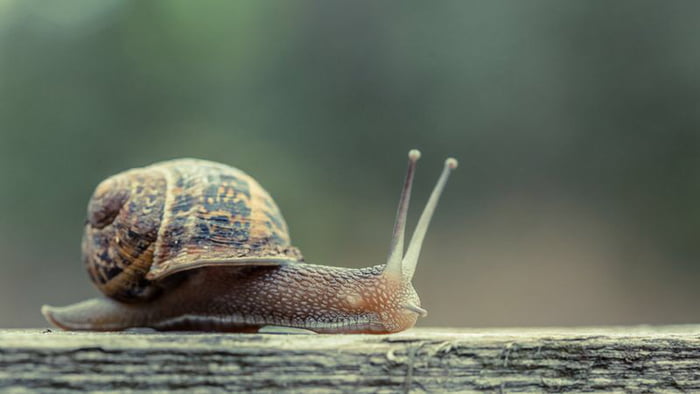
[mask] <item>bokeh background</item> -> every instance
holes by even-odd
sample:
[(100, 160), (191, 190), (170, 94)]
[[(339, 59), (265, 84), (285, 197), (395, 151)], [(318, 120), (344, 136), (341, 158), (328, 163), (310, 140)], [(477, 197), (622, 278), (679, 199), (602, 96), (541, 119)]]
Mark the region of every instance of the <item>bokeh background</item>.
[(212, 159), (237, 166), (255, 176), (275, 197), (291, 228), (293, 239), (311, 263), (357, 267), (378, 264), (385, 260), (408, 149), (416, 147), (424, 151), (417, 174), (410, 224), (414, 224), (448, 154), (461, 160), (434, 218), (414, 281), (430, 316), (419, 325), (462, 326), (688, 323), (700, 321), (700, 33), (700, 1), (400, 1), (65, 1), (0, 0), (0, 327), (46, 326), (38, 310), (43, 303), (64, 304), (96, 295), (81, 264), (79, 247), (87, 201), (96, 183), (112, 173), (164, 159), (186, 156)]

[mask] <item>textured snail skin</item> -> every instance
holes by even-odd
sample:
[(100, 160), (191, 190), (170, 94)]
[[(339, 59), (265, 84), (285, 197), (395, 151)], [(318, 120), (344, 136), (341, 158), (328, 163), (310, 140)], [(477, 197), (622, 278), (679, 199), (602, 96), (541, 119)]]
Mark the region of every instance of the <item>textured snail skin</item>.
[(54, 324), (65, 329), (106, 331), (121, 330), (133, 327), (149, 327), (159, 330), (194, 330), (240, 332), (255, 332), (261, 327), (268, 325), (302, 328), (320, 333), (369, 333), (378, 334), (402, 331), (415, 325), (418, 315), (402, 307), (406, 301), (421, 305), (414, 289), (383, 275), (383, 265), (361, 269), (351, 269), (298, 263), (279, 266), (242, 268), (216, 267), (193, 270), (176, 286), (151, 302), (128, 304), (107, 298), (93, 299), (62, 308), (45, 307), (42, 312)]

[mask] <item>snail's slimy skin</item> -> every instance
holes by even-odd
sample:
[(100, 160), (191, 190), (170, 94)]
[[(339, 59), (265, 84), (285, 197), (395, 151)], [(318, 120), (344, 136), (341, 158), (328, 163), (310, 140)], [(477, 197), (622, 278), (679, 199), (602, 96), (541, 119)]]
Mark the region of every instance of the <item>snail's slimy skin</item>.
[(150, 302), (129, 304), (107, 298), (93, 299), (61, 308), (45, 307), (41, 311), (54, 324), (64, 329), (79, 330), (114, 331), (137, 327), (148, 327), (160, 330), (184, 330), (242, 332), (254, 332), (267, 325), (301, 328), (320, 333), (371, 333), (376, 334), (398, 332), (414, 326), (420, 312), (409, 309), (405, 305), (419, 306), (420, 302), (413, 287), (384, 274), (384, 265), (360, 269), (352, 269), (305, 264), (287, 264), (277, 267), (216, 267), (194, 270), (179, 284)]

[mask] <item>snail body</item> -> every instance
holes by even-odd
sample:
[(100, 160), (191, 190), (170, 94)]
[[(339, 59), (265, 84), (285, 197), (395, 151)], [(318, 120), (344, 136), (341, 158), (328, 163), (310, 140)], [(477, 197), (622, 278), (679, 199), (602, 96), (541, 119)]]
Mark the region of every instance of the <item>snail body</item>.
[(321, 333), (392, 333), (412, 327), (426, 313), (411, 282), (428, 224), (451, 169), (456, 168), (456, 160), (449, 159), (420, 219), (405, 255), (403, 251), (405, 222), (415, 166), (420, 154), (414, 150), (409, 153), (409, 166), (401, 197), (388, 260), (386, 264), (360, 269), (343, 268), (303, 263), (303, 255), (291, 242), (286, 222), (273, 199), (253, 178), (236, 168), (204, 160), (176, 159), (126, 171), (108, 178), (98, 185), (89, 203), (82, 245), (83, 259), (91, 280), (105, 296), (62, 307), (42, 306), (42, 312), (50, 323), (67, 330), (115, 331), (136, 327), (148, 327), (160, 330), (183, 330), (255, 332), (266, 325), (299, 328)]

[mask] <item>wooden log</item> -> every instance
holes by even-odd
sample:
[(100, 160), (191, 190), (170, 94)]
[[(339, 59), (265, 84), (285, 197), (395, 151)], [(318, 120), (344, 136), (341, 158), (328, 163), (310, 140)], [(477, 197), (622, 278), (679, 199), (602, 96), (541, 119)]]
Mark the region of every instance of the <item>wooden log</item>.
[(337, 391), (359, 393), (371, 392), (530, 391), (700, 391), (700, 326), (667, 326), (558, 329), (439, 329), (423, 328), (392, 335), (293, 335), (130, 332), (122, 333), (80, 333), (34, 330), (0, 330), (0, 390), (27, 388), (43, 391), (70, 390), (224, 390), (238, 392), (247, 390), (314, 392)]

